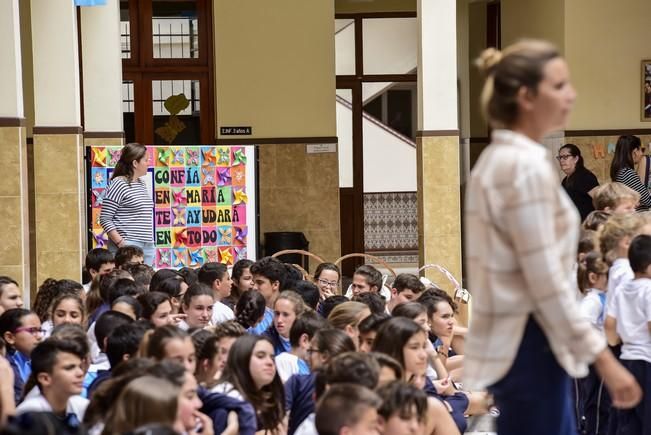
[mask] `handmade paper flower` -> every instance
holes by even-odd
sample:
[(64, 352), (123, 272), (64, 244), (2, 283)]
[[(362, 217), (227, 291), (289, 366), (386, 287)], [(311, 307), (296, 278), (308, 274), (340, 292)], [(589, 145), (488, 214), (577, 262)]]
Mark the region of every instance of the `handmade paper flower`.
[(179, 164), (183, 165), (184, 163), (184, 153), (185, 155), (184, 149), (179, 149), (174, 151), (173, 157), (172, 164)]
[(187, 152), (187, 156), (186, 165), (189, 166), (198, 166), (199, 164), (199, 154), (198, 150), (192, 149), (188, 149)]
[(176, 207), (172, 207), (173, 222), (173, 226), (185, 226), (186, 224), (186, 217), (185, 210), (181, 208)]
[(168, 148), (158, 148), (158, 161), (160, 161), (163, 165), (167, 166), (169, 165), (169, 161), (172, 153), (171, 152)]
[(219, 253), (221, 258), (221, 263), (226, 264), (232, 264), (233, 262), (233, 256), (231, 251), (230, 248), (225, 248), (223, 249), (219, 249)]
[(234, 197), (234, 201), (233, 202), (234, 205), (242, 204), (246, 204), (248, 200), (248, 196), (247, 195), (244, 191), (243, 189), (234, 189), (233, 193)]
[(174, 230), (174, 242), (175, 240), (174, 246), (177, 247), (181, 247), (186, 246), (188, 240), (187, 237), (187, 232), (186, 228), (179, 228)]
[(94, 180), (96, 185), (100, 185), (104, 184), (104, 176), (102, 172), (98, 171), (96, 172), (95, 173)]
[(236, 233), (235, 238), (238, 242), (242, 243), (246, 243), (246, 238), (248, 234), (248, 227), (236, 227)]
[(203, 263), (202, 249), (200, 248), (193, 250), (189, 250), (190, 256), (190, 264), (193, 265), (199, 265)]
[(95, 148), (94, 153), (93, 166), (102, 166), (102, 167), (106, 166), (107, 149), (103, 149)]
[(157, 254), (158, 258), (157, 261), (157, 265), (160, 267), (169, 267), (170, 265), (170, 251), (166, 249), (158, 249)]
[(208, 167), (209, 168), (204, 167), (202, 168), (203, 178), (203, 185), (213, 185), (215, 184), (214, 175), (212, 168)]
[(230, 227), (218, 227), (219, 234), (222, 245), (229, 244), (229, 246), (232, 242), (232, 232)]
[(219, 155), (218, 164), (226, 164), (226, 165), (230, 164), (230, 151), (227, 149), (223, 149), (219, 148), (218, 151)]
[(109, 159), (109, 166), (113, 166), (114, 167), (120, 159), (122, 150), (120, 149), (109, 149), (110, 158)]
[(226, 167), (222, 167), (224, 168), (218, 168), (217, 172), (218, 176), (218, 186), (220, 186), (229, 185), (231, 180), (230, 172), (230, 168)]
[(243, 149), (240, 148), (233, 152), (233, 166), (235, 166), (241, 164), (246, 164), (247, 160), (246, 156)]
[(235, 260), (238, 261), (242, 259), (246, 259), (247, 257), (247, 247), (234, 247), (235, 256)]
[(108, 237), (107, 237), (105, 232), (102, 230), (99, 234), (95, 233), (93, 233), (93, 235), (95, 243), (95, 247), (98, 248), (104, 248), (108, 241)]
[(178, 267), (176, 268), (184, 267), (185, 265), (185, 256), (183, 251), (181, 250), (174, 249), (173, 251), (172, 249), (172, 263), (173, 267)]
[(187, 198), (183, 189), (182, 188), (177, 190), (177, 189), (172, 188), (173, 200), (173, 205), (176, 207), (186, 205), (187, 201)]
[(210, 148), (206, 149), (202, 150), (203, 161), (203, 165), (215, 166), (216, 162), (216, 157), (214, 153), (214, 149)]
[(206, 256), (207, 262), (218, 262), (218, 251), (215, 249), (205, 249), (204, 252)]
[(105, 196), (105, 191), (106, 190), (103, 189), (99, 190), (93, 190), (92, 193), (94, 197), (94, 200), (95, 206), (100, 206), (103, 204), (103, 200)]

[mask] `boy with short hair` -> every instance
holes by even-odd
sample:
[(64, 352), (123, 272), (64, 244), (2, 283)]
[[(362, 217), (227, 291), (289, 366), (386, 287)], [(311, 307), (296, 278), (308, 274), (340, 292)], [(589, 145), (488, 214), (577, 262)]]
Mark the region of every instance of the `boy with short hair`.
[(135, 246), (124, 246), (117, 249), (115, 256), (115, 267), (122, 270), (126, 265), (136, 263), (144, 263), (144, 254), (143, 250), (139, 247)]
[(22, 414), (28, 412), (51, 412), (68, 426), (72, 428), (78, 427), (83, 417), (89, 401), (79, 396), (82, 390), (84, 374), (82, 362), (86, 355), (74, 340), (61, 340), (54, 338), (49, 338), (36, 346), (32, 352), (32, 372), (28, 384), (37, 384), (41, 394), (25, 399), (16, 409), (16, 414)]
[(85, 292), (88, 293), (93, 280), (98, 276), (104, 275), (112, 271), (115, 267), (115, 262), (113, 254), (108, 249), (100, 248), (94, 248), (87, 253), (85, 260), (85, 268), (92, 280), (83, 285)]
[(287, 271), (284, 264), (275, 258), (269, 257), (265, 257), (255, 262), (250, 268), (250, 271), (253, 276), (254, 288), (262, 294), (266, 302), (266, 307), (263, 320), (250, 331), (253, 334), (262, 335), (273, 322), (274, 313), (273, 309), (273, 305), (281, 290), (285, 290), (285, 284)]
[(235, 318), (234, 311), (221, 301), (231, 295), (232, 281), (225, 264), (213, 262), (207, 262), (201, 266), (198, 272), (198, 281), (208, 286), (212, 289), (214, 300), (211, 323), (215, 325)]
[(289, 377), (295, 374), (309, 374), (310, 370), (307, 362), (308, 358), (308, 351), (310, 347), (310, 342), (317, 330), (322, 329), (327, 326), (327, 322), (313, 311), (308, 311), (296, 318), (290, 329), (289, 337), (291, 348), (290, 352), (283, 352), (275, 357), (276, 369), (283, 383), (287, 381)]
[(218, 358), (217, 362), (218, 368), (218, 374), (221, 375), (225, 367), (232, 344), (240, 337), (246, 334), (246, 330), (236, 321), (230, 320), (208, 328), (213, 333), (217, 340), (216, 344), (218, 352)]
[(593, 204), (596, 210), (606, 211), (615, 214), (631, 214), (635, 212), (635, 209), (640, 199), (640, 194), (636, 191), (621, 183), (617, 182), (610, 182), (598, 187), (595, 192), (593, 199)]
[[(621, 284), (613, 296), (604, 325), (609, 342), (621, 341), (622, 345), (620, 359), (623, 365), (633, 374), (643, 391), (651, 391), (651, 235), (638, 235), (630, 243), (628, 254), (630, 265), (634, 273), (634, 279)], [(648, 433), (651, 427), (651, 417), (645, 411), (651, 403), (651, 399), (646, 394), (635, 408), (619, 410), (619, 421), (626, 420), (628, 429), (627, 433)]]
[(379, 388), (377, 392), (382, 401), (382, 405), (378, 409), (380, 428), (380, 433), (388, 435), (407, 435), (423, 432), (428, 410), (428, 401), (426, 393), (414, 386), (401, 381), (396, 381)]
[(373, 313), (361, 321), (358, 326), (359, 332), (359, 352), (368, 353), (372, 351), (373, 346), (377, 332), (380, 328), (391, 316), (385, 313), (379, 314)]
[(400, 273), (395, 279), (392, 285), (391, 294), (391, 298), (387, 305), (387, 313), (390, 314), (397, 305), (416, 300), (425, 289), (424, 285), (416, 275), (408, 273)]
[(381, 406), (381, 401), (378, 395), (371, 390), (360, 385), (348, 384), (336, 384), (331, 386), (318, 403), (315, 418), (315, 425), (319, 435), (357, 435), (378, 433), (379, 426), (377, 409)]

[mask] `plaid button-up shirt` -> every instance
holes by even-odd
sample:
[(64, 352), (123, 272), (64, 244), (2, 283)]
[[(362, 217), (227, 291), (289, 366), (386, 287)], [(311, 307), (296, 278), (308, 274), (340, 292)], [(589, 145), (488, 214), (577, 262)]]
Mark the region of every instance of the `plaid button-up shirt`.
[(587, 366), (605, 346), (605, 339), (581, 317), (571, 282), (578, 241), (579, 215), (571, 201), (562, 189), (549, 152), (542, 146), (523, 135), (507, 130), (493, 131), (492, 143), (482, 154), (471, 174), (467, 187), (465, 217), (466, 232), (465, 249), (468, 269), (469, 289), (473, 296), (471, 324), (466, 346), (464, 384), (472, 388), (484, 388), (493, 384), (506, 375), (516, 356), (528, 318), (532, 315), (543, 330), (559, 363), (570, 375), (579, 377), (587, 375)]

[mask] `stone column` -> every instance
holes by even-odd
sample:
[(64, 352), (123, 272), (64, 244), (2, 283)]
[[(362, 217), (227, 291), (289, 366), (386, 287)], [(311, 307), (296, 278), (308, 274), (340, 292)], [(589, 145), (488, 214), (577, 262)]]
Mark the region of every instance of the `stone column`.
[(29, 303), (29, 236), (26, 132), (24, 116), (19, 7), (18, 0), (7, 0), (0, 3), (0, 70), (0, 94), (4, 97), (0, 107), (0, 153), (3, 157), (2, 180), (0, 184), (0, 226), (3, 230), (2, 245), (0, 252), (0, 275), (10, 276), (18, 282), (23, 291), (23, 297)]
[(119, 0), (108, 0), (106, 5), (99, 7), (81, 7), (81, 53), (83, 73), (84, 127), (84, 145), (123, 145), (122, 85), (122, 70), (120, 32), (120, 9)]
[(48, 277), (81, 280), (81, 272), (85, 251), (85, 213), (84, 170), (80, 105), (80, 87), (76, 8), (71, 0), (32, 1), (31, 7), (35, 124), (33, 132), (34, 148), (34, 176), (36, 240), (37, 271), (35, 284), (39, 284)]
[[(419, 242), (419, 262), (420, 266), (435, 263), (449, 270), (460, 282), (462, 277), (461, 256), (460, 150), (457, 101), (457, 65), (456, 0), (418, 0), (418, 25), (419, 29), (418, 66), (418, 134), (417, 139)], [(454, 288), (442, 274), (433, 269), (427, 269), (425, 275), (452, 294)], [(461, 307), (460, 322), (466, 322), (467, 318), (465, 307)]]

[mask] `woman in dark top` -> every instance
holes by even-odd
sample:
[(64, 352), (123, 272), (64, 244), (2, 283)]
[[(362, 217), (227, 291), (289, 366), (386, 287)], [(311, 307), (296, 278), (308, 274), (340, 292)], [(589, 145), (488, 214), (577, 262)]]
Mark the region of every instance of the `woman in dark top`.
[(643, 151), (640, 140), (637, 136), (629, 135), (619, 136), (610, 169), (610, 174), (612, 181), (623, 183), (627, 186), (640, 193), (640, 202), (636, 210), (639, 211), (646, 211), (651, 209), (651, 197), (648, 189), (642, 182), (638, 174), (635, 170), (635, 166), (643, 158)]
[(582, 222), (586, 218), (589, 213), (594, 210), (592, 202), (592, 197), (595, 189), (599, 184), (595, 175), (584, 166), (584, 161), (579, 148), (573, 144), (565, 144), (560, 150), (556, 158), (559, 162), (561, 170), (566, 174), (562, 181), (562, 186), (579, 211)]

